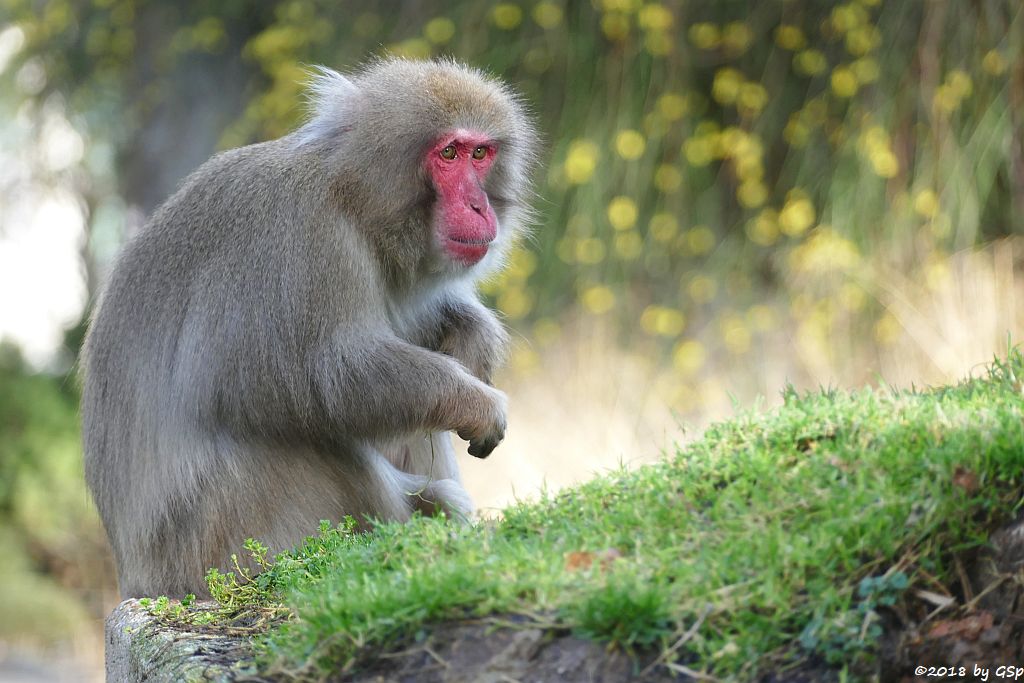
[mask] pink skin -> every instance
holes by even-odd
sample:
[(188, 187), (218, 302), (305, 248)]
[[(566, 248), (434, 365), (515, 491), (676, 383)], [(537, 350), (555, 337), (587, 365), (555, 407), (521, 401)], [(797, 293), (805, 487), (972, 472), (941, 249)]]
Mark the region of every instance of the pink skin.
[[(497, 219), (483, 188), (483, 183), (497, 153), (497, 143), (482, 132), (458, 129), (442, 135), (428, 153), (425, 162), (426, 169), (438, 195), (435, 218), (439, 239), (446, 254), (456, 262), (469, 267), (483, 259), (497, 234)], [(473, 159), (474, 150), (482, 147), (485, 151), (482, 159)], [(451, 159), (445, 158), (444, 153), (449, 146), (454, 148), (455, 156)]]

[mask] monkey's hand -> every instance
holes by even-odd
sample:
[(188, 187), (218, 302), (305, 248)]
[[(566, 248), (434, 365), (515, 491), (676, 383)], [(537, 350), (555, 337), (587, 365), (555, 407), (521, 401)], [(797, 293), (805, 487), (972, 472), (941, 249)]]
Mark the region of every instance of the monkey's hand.
[(469, 441), (468, 453), (479, 458), (486, 458), (503, 439), (507, 423), (507, 397), (503, 392), (488, 386), (482, 386), (486, 391), (480, 410), (479, 415), (475, 416), (471, 424), (464, 425), (456, 430), (459, 437)]

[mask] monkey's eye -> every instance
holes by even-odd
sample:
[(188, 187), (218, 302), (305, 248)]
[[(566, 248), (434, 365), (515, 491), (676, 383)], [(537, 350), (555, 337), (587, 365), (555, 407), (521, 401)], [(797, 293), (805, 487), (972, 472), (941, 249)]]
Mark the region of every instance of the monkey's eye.
[(441, 157), (447, 160), (453, 160), (457, 155), (456, 149), (453, 145), (449, 145), (440, 151)]
[(481, 160), (485, 158), (487, 153), (487, 149), (483, 146), (479, 146), (474, 149), (472, 155), (473, 159), (477, 160)]

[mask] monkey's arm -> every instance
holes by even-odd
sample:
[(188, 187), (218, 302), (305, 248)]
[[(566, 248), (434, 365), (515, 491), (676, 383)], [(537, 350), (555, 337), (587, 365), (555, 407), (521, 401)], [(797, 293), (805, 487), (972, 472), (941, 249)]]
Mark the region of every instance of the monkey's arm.
[(346, 435), (369, 438), (427, 430), (456, 431), (460, 437), (470, 441), (469, 453), (478, 457), (486, 457), (504, 437), (506, 401), (504, 394), (469, 374), (460, 363), (442, 354), (406, 342), (392, 335), (381, 334), (366, 337), (354, 345), (351, 340), (339, 340), (328, 346), (318, 362), (317, 374), (324, 405)]
[(442, 311), (439, 351), (458, 360), (475, 376), (487, 384), (491, 383), (493, 371), (505, 359), (508, 343), (508, 334), (493, 313), (473, 297), (467, 297), (447, 302)]

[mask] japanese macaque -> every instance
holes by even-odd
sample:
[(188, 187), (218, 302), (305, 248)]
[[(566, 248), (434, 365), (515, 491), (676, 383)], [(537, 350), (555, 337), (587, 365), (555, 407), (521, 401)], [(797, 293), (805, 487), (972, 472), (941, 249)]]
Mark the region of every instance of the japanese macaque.
[(295, 546), (323, 520), (406, 520), (417, 510), (466, 518), (474, 509), (460, 479), (449, 431), (469, 442), (468, 453), (484, 459), (502, 440), (506, 427), (506, 397), (490, 383), (507, 341), (502, 325), (475, 295), (475, 281), (497, 268), (526, 221), (536, 137), (523, 105), (502, 83), (457, 63), (381, 59), (348, 76), (320, 68), (311, 85), (311, 117), (285, 138), (220, 153), (195, 171), (124, 248), (99, 300), (84, 350), (83, 430), (86, 477), (113, 547), (123, 596), (205, 594), (204, 574), (209, 567), (225, 567), (249, 536), (277, 551)]

